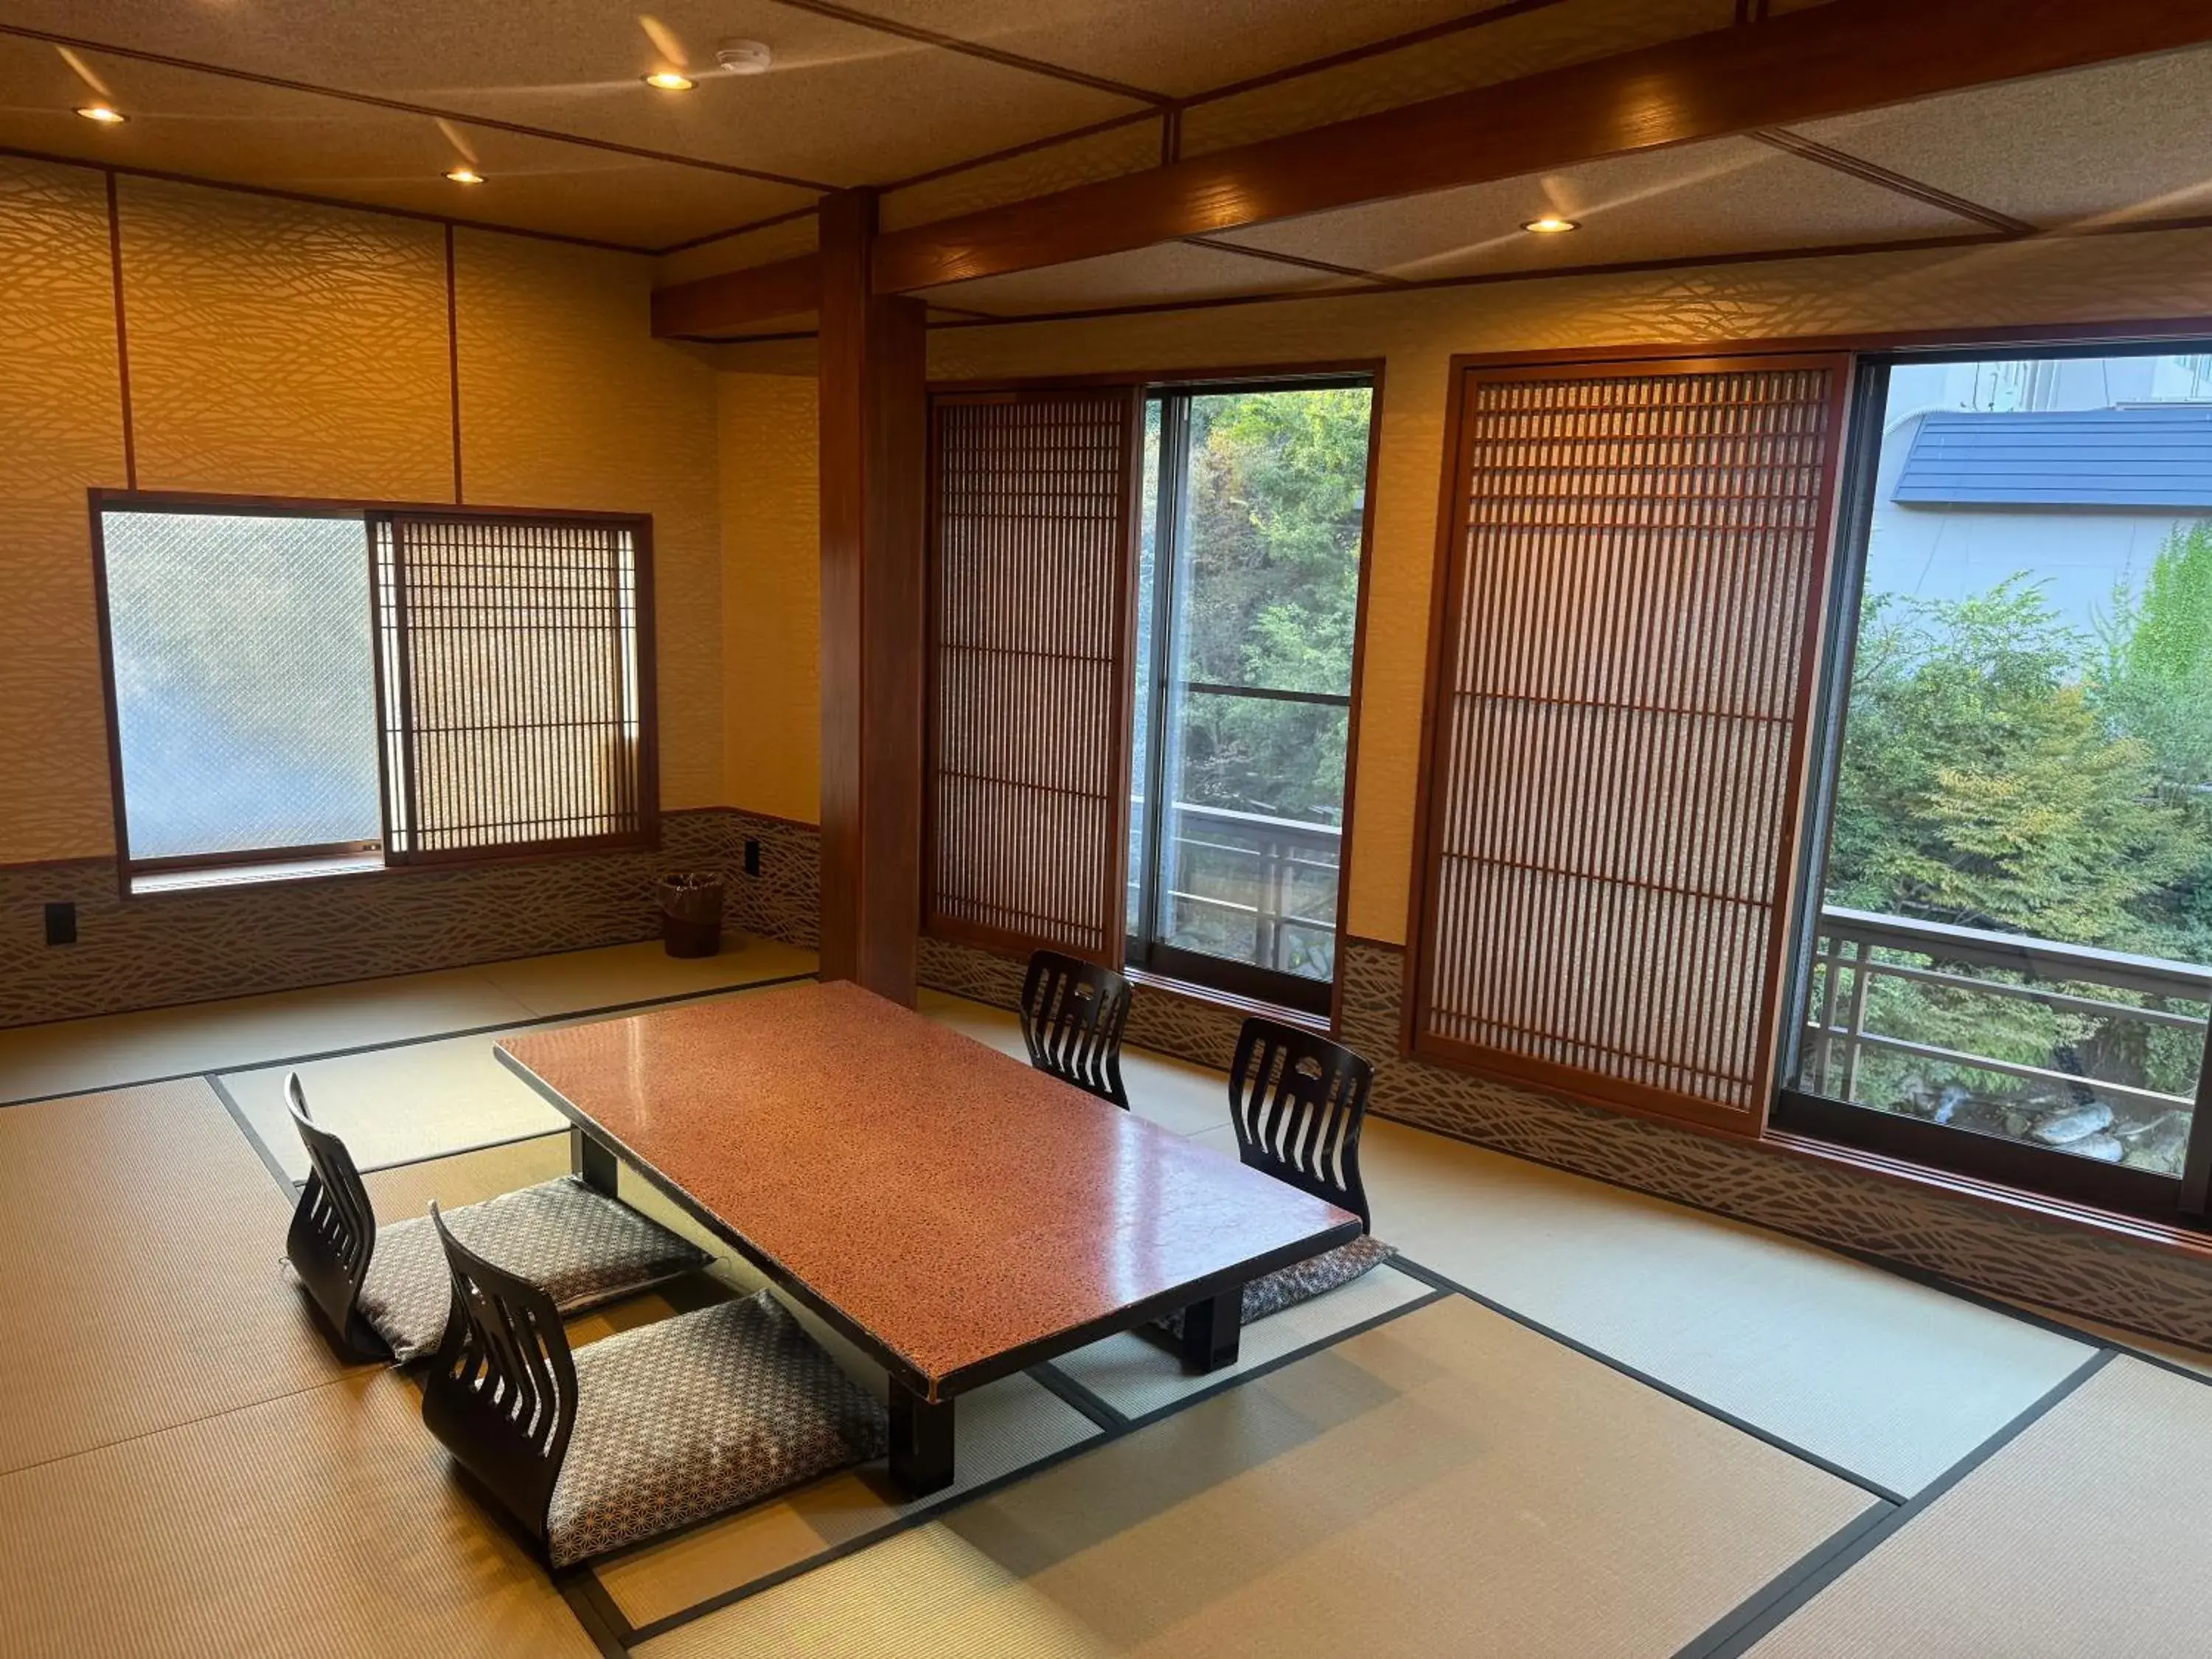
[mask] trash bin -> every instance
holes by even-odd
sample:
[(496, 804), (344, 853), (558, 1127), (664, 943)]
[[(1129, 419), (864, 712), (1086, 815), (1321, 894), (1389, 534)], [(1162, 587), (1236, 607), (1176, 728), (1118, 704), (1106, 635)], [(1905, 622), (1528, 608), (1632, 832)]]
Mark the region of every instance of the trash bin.
[(720, 872), (678, 872), (663, 876), (659, 884), (665, 952), (672, 957), (705, 957), (719, 954), (725, 884)]

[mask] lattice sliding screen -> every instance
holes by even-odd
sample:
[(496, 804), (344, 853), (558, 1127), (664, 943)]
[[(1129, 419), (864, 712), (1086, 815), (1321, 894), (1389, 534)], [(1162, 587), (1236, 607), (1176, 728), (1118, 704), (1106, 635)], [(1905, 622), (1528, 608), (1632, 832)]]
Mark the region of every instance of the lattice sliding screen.
[(649, 616), (648, 521), (583, 515), (504, 519), (396, 514), (374, 516), (388, 860), (393, 862), (443, 861), (495, 852), (643, 845), (655, 831)]
[(1784, 908), (1791, 877), (1813, 651), (1827, 555), (1848, 360), (1810, 357), (1464, 372), (1460, 413), (1461, 524), (1447, 550), (1432, 713), (1413, 1036), (1421, 1052), (1587, 1097), (1741, 1127), (1757, 1125), (1770, 1092)]
[(1121, 951), (1130, 738), (1132, 527), (1140, 394), (1127, 387), (939, 398), (933, 404), (929, 818), (926, 879), (927, 925), (938, 933), (1022, 951), (1042, 944), (1104, 962)]

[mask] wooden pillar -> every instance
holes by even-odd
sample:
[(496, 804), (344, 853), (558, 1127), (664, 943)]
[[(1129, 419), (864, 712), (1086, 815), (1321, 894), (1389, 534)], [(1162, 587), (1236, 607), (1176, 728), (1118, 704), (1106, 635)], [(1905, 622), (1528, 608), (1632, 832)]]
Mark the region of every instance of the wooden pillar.
[(874, 192), (857, 190), (834, 194), (822, 202), (819, 362), (822, 747), (822, 979), (848, 979), (908, 1006), (914, 1001), (920, 913), (923, 749), (926, 408), (924, 303), (907, 297), (874, 295), (869, 283), (877, 218)]

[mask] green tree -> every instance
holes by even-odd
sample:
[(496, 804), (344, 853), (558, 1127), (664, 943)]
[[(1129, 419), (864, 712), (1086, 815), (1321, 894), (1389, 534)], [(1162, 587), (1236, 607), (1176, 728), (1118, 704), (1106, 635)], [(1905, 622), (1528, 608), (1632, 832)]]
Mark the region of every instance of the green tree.
[[(1365, 387), (1230, 395), (1194, 400), (1188, 577), (1180, 605), (1183, 672), (1192, 680), (1341, 695), (1349, 694), (1371, 394)], [(1340, 821), (1346, 723), (1340, 708), (1199, 695), (1192, 699), (1183, 722), (1184, 799), (1316, 822)]]
[(2187, 814), (2163, 792), (2152, 745), (2108, 724), (2084, 670), (2093, 642), (2058, 620), (2039, 587), (2015, 576), (1987, 592), (1952, 603), (1870, 596), (1861, 623), (1828, 884), (1832, 902), (2113, 948), (2145, 948), (2165, 887), (2195, 866), (2198, 854)]
[(2175, 784), (2195, 787), (2212, 781), (2212, 521), (2175, 526), (2155, 559), (2139, 599), (2123, 583), (2114, 590), (2112, 620), (2105, 626), (2104, 701), (2114, 724), (2142, 738), (2150, 745), (2161, 774)]

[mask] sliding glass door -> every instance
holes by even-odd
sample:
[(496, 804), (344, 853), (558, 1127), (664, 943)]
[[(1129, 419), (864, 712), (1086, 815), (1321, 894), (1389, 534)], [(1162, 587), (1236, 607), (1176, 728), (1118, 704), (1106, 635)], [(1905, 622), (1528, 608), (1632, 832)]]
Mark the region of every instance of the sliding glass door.
[(1334, 967), (1352, 665), (1373, 392), (1364, 380), (1164, 389), (1147, 399), (1139, 562), (1127, 957), (1133, 966), (1269, 1002), (1325, 1012)]
[(1778, 1126), (2042, 1192), (2161, 1218), (2203, 1214), (2212, 1131), (2201, 1105), (2212, 976), (2212, 357), (2165, 349), (2129, 354), (1898, 360), (1869, 366), (1863, 391), (1847, 580), (1835, 617), (1824, 865), (1814, 872), (1799, 987), (1796, 1073), (1775, 1114)]

